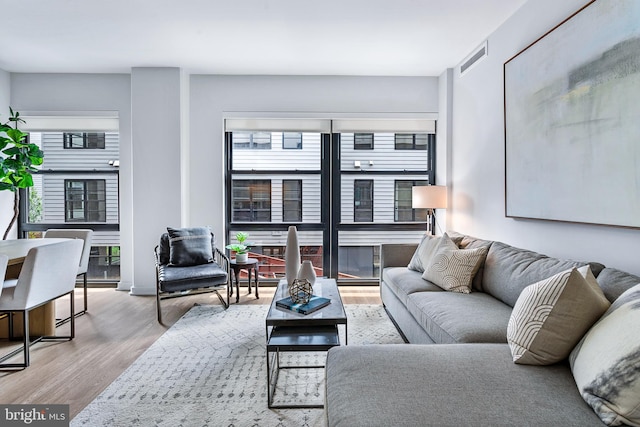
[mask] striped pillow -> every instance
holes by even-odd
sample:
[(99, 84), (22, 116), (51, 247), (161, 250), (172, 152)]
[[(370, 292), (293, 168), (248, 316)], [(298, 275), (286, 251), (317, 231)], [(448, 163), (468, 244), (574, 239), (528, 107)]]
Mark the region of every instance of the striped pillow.
[(549, 278), (528, 286), (522, 291), (513, 309), (507, 328), (507, 338), (512, 354), (514, 362), (518, 364), (545, 365), (556, 363), (568, 357), (571, 351), (588, 330), (608, 308), (610, 304), (602, 292), (588, 265), (578, 269), (574, 268), (557, 274)]
[(440, 240), (435, 250), (434, 254), (425, 264), (425, 269), (422, 278), (431, 282), (445, 290), (462, 293), (470, 293), (473, 278), (486, 257), (487, 253), (487, 247), (483, 247), (472, 249), (459, 249), (457, 245), (445, 233)]

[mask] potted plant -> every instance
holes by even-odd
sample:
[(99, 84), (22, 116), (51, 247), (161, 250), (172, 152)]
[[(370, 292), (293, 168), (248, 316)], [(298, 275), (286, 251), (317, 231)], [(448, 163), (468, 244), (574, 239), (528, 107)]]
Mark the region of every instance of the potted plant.
[(38, 171), (35, 167), (43, 163), (44, 154), (36, 144), (29, 143), (27, 139), (27, 133), (21, 131), (17, 126), (25, 121), (19, 117), (19, 112), (15, 112), (9, 107), (10, 115), (9, 120), (5, 123), (0, 123), (0, 168), (0, 191), (8, 190), (14, 192), (13, 216), (3, 236), (4, 241), (18, 218), (19, 210), (19, 190), (34, 186), (32, 174)]
[(244, 232), (238, 232), (235, 237), (238, 242), (237, 244), (229, 244), (225, 248), (235, 252), (236, 258), (235, 258), (237, 263), (246, 263), (248, 259), (248, 252), (252, 243), (246, 241), (249, 235), (248, 233)]

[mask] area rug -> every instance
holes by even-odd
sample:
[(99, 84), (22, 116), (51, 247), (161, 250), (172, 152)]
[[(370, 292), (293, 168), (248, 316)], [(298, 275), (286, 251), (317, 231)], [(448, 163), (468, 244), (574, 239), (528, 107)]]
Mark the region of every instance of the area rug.
[[(324, 425), (324, 409), (268, 409), (265, 346), (265, 319), (268, 309), (268, 305), (232, 305), (227, 311), (216, 305), (194, 306), (136, 360), (132, 365), (71, 421), (71, 426), (186, 426), (224, 426), (307, 427)], [(348, 344), (380, 344), (403, 343), (401, 338), (382, 307), (378, 305), (346, 305), (348, 320)], [(322, 369), (282, 370), (275, 395), (277, 403), (322, 403), (324, 392), (324, 373)], [(285, 353), (282, 364), (302, 365), (324, 364), (325, 353)]]

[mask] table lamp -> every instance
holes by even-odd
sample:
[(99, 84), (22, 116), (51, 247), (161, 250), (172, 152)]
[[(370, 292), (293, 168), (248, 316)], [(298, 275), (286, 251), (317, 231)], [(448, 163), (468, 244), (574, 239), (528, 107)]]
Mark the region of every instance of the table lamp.
[(412, 208), (417, 209), (427, 209), (427, 233), (434, 235), (435, 209), (447, 207), (447, 186), (428, 185), (430, 186), (416, 186), (412, 187)]

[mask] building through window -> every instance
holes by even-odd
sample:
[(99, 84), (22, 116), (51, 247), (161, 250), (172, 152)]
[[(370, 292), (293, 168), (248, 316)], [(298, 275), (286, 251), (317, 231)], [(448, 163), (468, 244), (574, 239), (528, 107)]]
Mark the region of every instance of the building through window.
[(373, 180), (354, 180), (354, 222), (373, 222), (373, 207), (374, 187)]
[(395, 150), (427, 150), (428, 142), (428, 134), (424, 133), (418, 134), (407, 134), (395, 133)]
[(302, 222), (302, 180), (283, 180), (283, 191), (282, 189), (283, 197), (283, 221), (288, 222)]
[(242, 149), (271, 150), (271, 132), (238, 132), (234, 134), (233, 145), (233, 149)]
[(302, 149), (302, 133), (298, 132), (283, 132), (283, 149)]
[(232, 215), (233, 221), (244, 222), (271, 222), (271, 180), (232, 180)]
[(428, 185), (428, 181), (424, 180), (396, 180), (394, 192), (395, 222), (410, 222), (426, 220), (427, 209), (412, 209), (412, 186), (424, 186)]
[(105, 149), (105, 133), (69, 132), (65, 132), (63, 135), (63, 145), (65, 149)]
[(76, 180), (66, 179), (64, 187), (65, 189), (65, 222), (106, 222), (106, 201), (105, 180), (98, 179), (94, 180)]
[(374, 133), (354, 133), (354, 150), (374, 150)]

